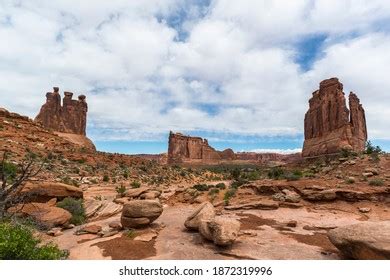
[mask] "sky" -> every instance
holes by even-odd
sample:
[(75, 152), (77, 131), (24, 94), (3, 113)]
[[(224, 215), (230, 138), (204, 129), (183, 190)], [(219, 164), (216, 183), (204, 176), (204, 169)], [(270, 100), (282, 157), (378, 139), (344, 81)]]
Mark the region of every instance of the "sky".
[(353, 91), (358, 95), (366, 111), (369, 139), (390, 152), (390, 77), (390, 0), (239, 0), (161, 0), (113, 1), (39, 0), (34, 1), (14, 0), (0, 0), (0, 106), (34, 118), (45, 100), (45, 94), (55, 86), (60, 87), (60, 92), (67, 91), (86, 95), (89, 108), (87, 133), (99, 150), (128, 153), (166, 153), (169, 130), (208, 138), (210, 144), (219, 149), (232, 148), (236, 151), (273, 151), (285, 153), (299, 151), (303, 143), (303, 121), (310, 96), (318, 87), (320, 81), (337, 76), (344, 85), (344, 92)]

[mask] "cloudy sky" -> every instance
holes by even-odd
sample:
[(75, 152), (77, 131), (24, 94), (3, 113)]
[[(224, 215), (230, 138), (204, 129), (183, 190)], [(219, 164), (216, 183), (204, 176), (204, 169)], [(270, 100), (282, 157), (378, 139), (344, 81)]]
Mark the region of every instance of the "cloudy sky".
[(76, 94), (86, 94), (89, 106), (88, 133), (101, 150), (135, 153), (156, 153), (165, 151), (169, 130), (207, 137), (216, 148), (233, 147), (236, 151), (265, 150), (294, 150), (302, 147), (304, 114), (308, 108), (308, 99), (321, 80), (336, 76), (344, 85), (345, 92), (353, 91), (357, 93), (365, 107), (370, 139), (390, 151), (390, 1), (384, 0), (194, 0), (105, 0), (83, 1), (70, 0), (24, 1), (0, 0), (0, 107), (34, 117), (45, 100), (45, 93), (56, 86)]

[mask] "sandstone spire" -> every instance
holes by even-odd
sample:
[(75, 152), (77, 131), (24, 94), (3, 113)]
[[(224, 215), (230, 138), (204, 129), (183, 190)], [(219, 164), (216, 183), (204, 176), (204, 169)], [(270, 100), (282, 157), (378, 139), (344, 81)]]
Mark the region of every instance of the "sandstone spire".
[(356, 151), (363, 151), (367, 140), (367, 133), (364, 109), (356, 95), (352, 92), (349, 96), (349, 109), (347, 108), (345, 96), (342, 83), (336, 78), (331, 78), (321, 82), (319, 90), (315, 91), (312, 97), (309, 101), (309, 109), (305, 116), (304, 128), (305, 130), (305, 140), (302, 155), (308, 157), (336, 153), (344, 148)]
[(46, 103), (42, 106), (40, 112), (34, 120), (41, 123), (45, 127), (53, 130), (59, 132), (69, 133), (81, 135), (86, 135), (86, 125), (88, 108), (85, 95), (80, 95), (78, 100), (72, 100), (73, 93), (69, 92), (64, 92), (63, 104), (61, 107), (61, 98), (58, 87), (54, 87), (52, 92), (48, 92), (46, 95)]

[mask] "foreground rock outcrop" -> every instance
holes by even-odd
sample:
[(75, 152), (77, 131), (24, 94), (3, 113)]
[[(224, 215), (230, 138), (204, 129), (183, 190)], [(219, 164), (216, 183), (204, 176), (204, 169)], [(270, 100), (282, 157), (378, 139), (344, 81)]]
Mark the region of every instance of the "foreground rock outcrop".
[(214, 207), (210, 202), (207, 202), (203, 203), (187, 218), (185, 222), (185, 226), (187, 229), (194, 230), (198, 230), (201, 222), (203, 220), (207, 220), (214, 219), (215, 215), (215, 212)]
[(305, 116), (304, 128), (305, 130), (305, 140), (302, 153), (303, 157), (310, 157), (338, 153), (343, 149), (347, 149), (355, 151), (360, 151), (364, 150), (367, 139), (367, 130), (364, 110), (357, 96), (351, 92), (349, 96), (349, 109), (347, 108), (343, 85), (337, 78), (331, 78), (321, 82), (319, 90), (315, 91), (309, 102), (310, 107)]
[(28, 182), (24, 187), (21, 192), (26, 198), (25, 201), (36, 202), (47, 202), (54, 198), (61, 200), (67, 197), (79, 198), (83, 198), (83, 191), (76, 187), (69, 185), (61, 183), (51, 182)]
[(125, 204), (123, 207), (121, 219), (121, 223), (124, 228), (137, 228), (144, 227), (150, 224), (154, 221), (163, 213), (163, 208), (159, 201), (153, 200), (134, 200)]
[(44, 127), (60, 132), (77, 134), (86, 136), (86, 129), (88, 105), (87, 104), (85, 95), (80, 95), (76, 101), (72, 99), (74, 93), (68, 92), (64, 92), (63, 104), (61, 107), (61, 98), (58, 87), (54, 87), (52, 92), (48, 92), (46, 95), (46, 103), (42, 106), (40, 111), (35, 120), (36, 121), (42, 123)]
[(381, 222), (367, 222), (350, 225), (331, 230), (328, 234), (330, 240), (346, 257), (350, 258), (363, 260), (384, 259), (390, 259), (390, 221), (385, 221)]
[(57, 201), (54, 199), (46, 203), (32, 203), (20, 204), (9, 209), (9, 212), (15, 213), (19, 216), (30, 217), (34, 219), (37, 223), (46, 227), (51, 228), (57, 226), (63, 226), (67, 225), (72, 217), (71, 213), (64, 209), (55, 206)]

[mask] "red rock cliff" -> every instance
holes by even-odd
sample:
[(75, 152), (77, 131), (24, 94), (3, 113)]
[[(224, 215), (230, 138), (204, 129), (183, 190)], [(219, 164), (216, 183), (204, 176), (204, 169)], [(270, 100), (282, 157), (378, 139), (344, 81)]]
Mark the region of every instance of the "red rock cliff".
[(77, 134), (86, 136), (86, 127), (88, 106), (86, 102), (86, 98), (84, 95), (80, 95), (77, 100), (72, 100), (73, 93), (69, 92), (64, 92), (63, 104), (61, 107), (61, 98), (58, 87), (53, 87), (54, 91), (46, 93), (46, 103), (42, 106), (40, 112), (34, 120), (41, 123), (45, 127), (59, 132)]
[(339, 152), (344, 148), (356, 151), (363, 151), (367, 140), (367, 133), (365, 115), (364, 110), (359, 100), (355, 94), (351, 92), (349, 96), (349, 105), (350, 111), (347, 107), (343, 86), (336, 77), (321, 82), (319, 90), (315, 91), (312, 97), (309, 101), (309, 109), (305, 116), (304, 128), (305, 130), (305, 140), (302, 155), (308, 157), (330, 154)]

